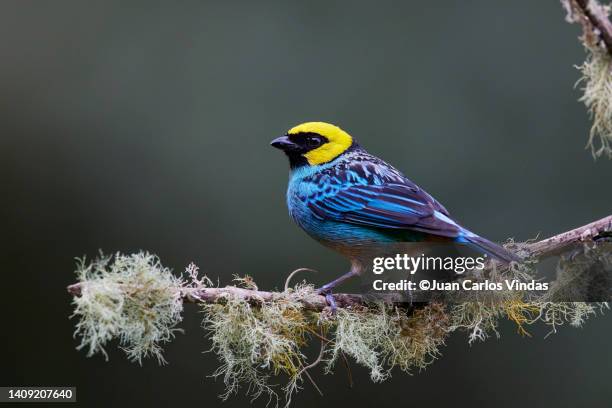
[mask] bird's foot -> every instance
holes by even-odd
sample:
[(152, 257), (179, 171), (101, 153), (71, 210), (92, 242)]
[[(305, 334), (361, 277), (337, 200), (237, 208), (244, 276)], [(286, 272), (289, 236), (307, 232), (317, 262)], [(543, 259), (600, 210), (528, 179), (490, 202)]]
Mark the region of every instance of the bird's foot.
[(334, 297), (332, 293), (332, 289), (339, 285), (348, 279), (356, 275), (355, 271), (351, 270), (333, 281), (332, 281), (317, 289), (317, 293), (325, 296), (327, 304), (328, 304), (331, 310), (331, 314), (334, 316), (337, 310), (337, 305)]
[(324, 286), (318, 289), (317, 288), (317, 293), (324, 296), (329, 307), (332, 315), (335, 315), (337, 310), (337, 304), (335, 300), (334, 296), (332, 292), (332, 288), (327, 285), (324, 285)]

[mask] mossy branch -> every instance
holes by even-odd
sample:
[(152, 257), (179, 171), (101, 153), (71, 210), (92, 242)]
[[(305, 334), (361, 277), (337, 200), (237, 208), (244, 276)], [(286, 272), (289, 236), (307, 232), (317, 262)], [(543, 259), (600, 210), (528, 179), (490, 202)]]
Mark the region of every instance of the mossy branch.
[(593, 121), (587, 146), (596, 158), (605, 155), (612, 159), (612, 24), (609, 19), (610, 7), (601, 5), (597, 0), (560, 0), (567, 13), (566, 20), (570, 23), (577, 23), (581, 25), (582, 29), (581, 41), (587, 51), (587, 57), (584, 63), (578, 67), (582, 73), (582, 77), (579, 82), (583, 83), (583, 95), (580, 100), (585, 104), (591, 116)]
[[(535, 278), (535, 270), (529, 267), (533, 262), (572, 248), (582, 249), (581, 254), (561, 258), (553, 288), (546, 295), (534, 297), (519, 291), (502, 291), (492, 297), (478, 295), (455, 302), (434, 302), (408, 305), (395, 295), (375, 299), (360, 294), (336, 294), (337, 312), (330, 315), (325, 298), (317, 293), (312, 285), (302, 283), (278, 292), (260, 291), (250, 277), (236, 278), (237, 286), (215, 287), (207, 277), (200, 277), (196, 266), (191, 264), (181, 278), (175, 276), (153, 255), (146, 253), (101, 257), (89, 264), (81, 260), (77, 267), (78, 283), (68, 286), (75, 308), (73, 316), (77, 318), (75, 335), (80, 337), (80, 348), (86, 349), (89, 356), (100, 352), (108, 358), (104, 348), (114, 338), (132, 361), (141, 362), (143, 357), (154, 356), (163, 364), (162, 344), (172, 340), (182, 319), (183, 303), (197, 303), (204, 312), (203, 326), (212, 344), (211, 351), (217, 355), (221, 366), (212, 375), (223, 378), (226, 388), (223, 399), (237, 391), (242, 384), (247, 384), (247, 393), (255, 398), (263, 394), (278, 402), (278, 392), (270, 377), (283, 373), (289, 380), (283, 389), (287, 405), (305, 377), (319, 390), (308, 371), (321, 363), (329, 373), (338, 360), (346, 362), (348, 357), (369, 369), (372, 381), (378, 382), (387, 379), (394, 367), (407, 371), (424, 368), (440, 356), (440, 348), (450, 334), (456, 331), (466, 331), (470, 343), (494, 335), (499, 337), (498, 322), (504, 318), (514, 322), (520, 335), (528, 335), (526, 326), (542, 321), (554, 333), (561, 324), (580, 326), (587, 318), (606, 308), (612, 285), (612, 253), (601, 243), (612, 239), (612, 215), (592, 223), (537, 242), (507, 245), (529, 261), (502, 270), (506, 277), (525, 280)], [(594, 286), (607, 289), (598, 294), (598, 302), (560, 302), (561, 295), (576, 299), (586, 299), (584, 289), (590, 294)], [(311, 339), (321, 344), (319, 356), (310, 364), (304, 352)], [(498, 266), (491, 262), (486, 279), (500, 278)]]
[(576, 244), (601, 240), (606, 240), (612, 237), (612, 215), (611, 215), (598, 220), (577, 228), (564, 232), (543, 240), (526, 244), (525, 245), (530, 256), (540, 259), (560, 254), (569, 247)]
[[(531, 259), (540, 259), (560, 254), (569, 247), (573, 245), (612, 237), (612, 215), (585, 225), (540, 241), (512, 245), (520, 254)], [(230, 297), (243, 299), (250, 304), (256, 306), (264, 302), (272, 302), (280, 300), (285, 296), (285, 292), (275, 292), (231, 286), (224, 287), (208, 287), (182, 288), (180, 294), (183, 301), (191, 303), (216, 303)], [(321, 312), (328, 306), (325, 297), (313, 291), (303, 293), (301, 298), (296, 299), (305, 310)], [(340, 294), (334, 294), (338, 307), (343, 308), (354, 306), (362, 306), (371, 302), (371, 297), (359, 294)], [(386, 303), (401, 303), (405, 301), (400, 295), (389, 294), (378, 298)], [(75, 296), (80, 297), (83, 283), (76, 283), (67, 287), (68, 292)]]
[(608, 18), (609, 10), (597, 1), (593, 0), (568, 0), (565, 7), (578, 12), (579, 16), (574, 17), (577, 19), (581, 19), (586, 31), (582, 35), (589, 41), (589, 45), (595, 46), (600, 40), (607, 50), (608, 54), (612, 57), (612, 24)]

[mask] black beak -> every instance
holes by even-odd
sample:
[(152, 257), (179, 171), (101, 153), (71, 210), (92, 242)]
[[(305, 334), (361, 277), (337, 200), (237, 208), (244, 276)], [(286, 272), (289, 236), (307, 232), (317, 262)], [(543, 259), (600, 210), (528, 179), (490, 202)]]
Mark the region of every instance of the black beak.
[(295, 151), (299, 149), (299, 145), (296, 144), (290, 140), (288, 136), (285, 135), (277, 138), (273, 140), (270, 144), (271, 146), (276, 148), (287, 152), (291, 151)]

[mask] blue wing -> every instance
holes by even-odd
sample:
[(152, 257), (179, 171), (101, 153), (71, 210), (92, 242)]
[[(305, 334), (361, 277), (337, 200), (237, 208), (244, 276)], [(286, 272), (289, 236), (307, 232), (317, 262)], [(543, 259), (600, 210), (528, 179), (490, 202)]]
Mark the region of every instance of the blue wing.
[(318, 192), (303, 199), (316, 218), (340, 221), (370, 227), (381, 228), (414, 230), (445, 237), (456, 238), (462, 234), (463, 229), (449, 218), (447, 210), (428, 194), (405, 177), (398, 178), (394, 172), (392, 179), (386, 181), (384, 177), (375, 177), (370, 180), (355, 178), (354, 173), (344, 171), (345, 179), (339, 179), (337, 174), (333, 179), (326, 178), (319, 180)]
[(462, 227), (450, 218), (448, 211), (430, 195), (404, 176), (398, 171), (381, 160), (370, 155), (366, 157), (353, 156), (353, 161), (340, 163), (303, 180), (306, 186), (304, 191), (308, 192), (299, 197), (317, 219), (324, 220), (333, 220), (373, 228), (418, 231), (437, 236), (450, 238), (458, 242), (471, 244), (498, 259), (507, 262), (519, 260), (518, 256), (508, 251), (504, 248), (477, 235)]

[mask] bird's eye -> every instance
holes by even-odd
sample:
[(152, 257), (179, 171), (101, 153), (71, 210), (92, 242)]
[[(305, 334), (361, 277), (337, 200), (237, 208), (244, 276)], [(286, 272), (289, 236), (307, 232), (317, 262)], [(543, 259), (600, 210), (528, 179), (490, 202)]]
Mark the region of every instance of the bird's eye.
[(306, 138), (306, 144), (309, 146), (307, 147), (314, 148), (320, 146), (323, 142), (322, 138), (314, 136), (310, 136)]

